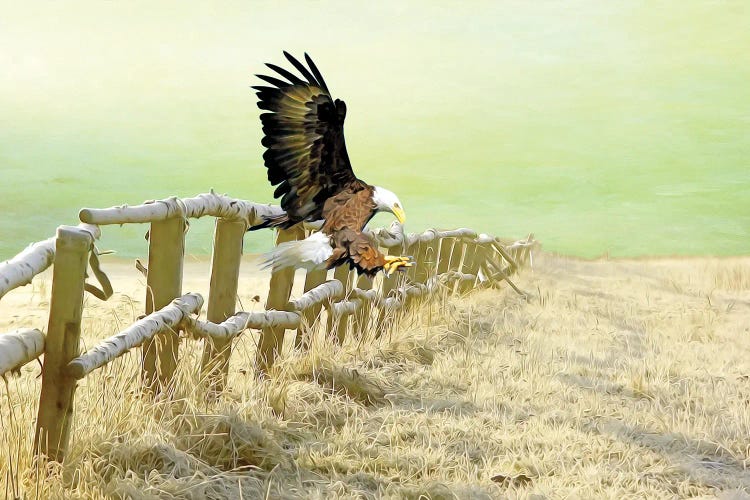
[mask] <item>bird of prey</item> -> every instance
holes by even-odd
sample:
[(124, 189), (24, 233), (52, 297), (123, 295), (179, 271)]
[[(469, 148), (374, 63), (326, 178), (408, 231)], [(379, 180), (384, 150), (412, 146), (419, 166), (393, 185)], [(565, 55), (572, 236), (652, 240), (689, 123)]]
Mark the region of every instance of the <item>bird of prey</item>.
[(396, 195), (385, 188), (369, 185), (354, 174), (346, 148), (343, 129), (346, 112), (345, 101), (333, 98), (320, 72), (310, 57), (305, 53), (306, 66), (285, 51), (284, 55), (299, 74), (269, 63), (268, 67), (275, 72), (276, 76), (256, 75), (269, 85), (252, 86), (257, 92), (259, 109), (266, 111), (260, 115), (264, 136), (261, 143), (266, 149), (263, 156), (269, 180), (285, 213), (252, 228), (273, 227), (287, 228), (304, 221), (323, 221), (321, 229), (304, 240), (282, 243), (266, 256), (266, 267), (277, 269), (288, 267), (312, 269), (332, 268), (345, 264), (371, 277), (382, 269), (386, 275), (413, 265), (413, 261), (407, 257), (385, 255), (378, 250), (376, 242), (362, 229), (378, 211), (391, 212), (401, 224), (405, 219), (404, 208)]

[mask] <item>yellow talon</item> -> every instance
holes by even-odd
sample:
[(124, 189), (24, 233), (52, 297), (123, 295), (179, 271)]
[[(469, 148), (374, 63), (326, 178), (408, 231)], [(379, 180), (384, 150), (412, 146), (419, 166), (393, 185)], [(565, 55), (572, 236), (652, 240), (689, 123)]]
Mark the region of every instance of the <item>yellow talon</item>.
[(412, 267), (415, 263), (410, 255), (407, 257), (403, 256), (385, 256), (385, 263), (383, 267), (386, 276), (390, 276), (394, 271), (405, 271), (405, 268)]

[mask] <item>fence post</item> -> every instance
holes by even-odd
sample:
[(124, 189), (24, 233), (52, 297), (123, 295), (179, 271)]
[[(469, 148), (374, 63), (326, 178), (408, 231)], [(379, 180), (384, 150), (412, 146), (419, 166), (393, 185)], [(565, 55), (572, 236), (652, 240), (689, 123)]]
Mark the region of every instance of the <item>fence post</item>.
[[(295, 349), (307, 349), (310, 344), (315, 325), (323, 306), (322, 304), (317, 304), (301, 312), (301, 319), (295, 339)], [(307, 271), (304, 286), (304, 293), (326, 281), (328, 272), (327, 269)]]
[(492, 284), (492, 275), (488, 263), (490, 256), (491, 248), (489, 244), (486, 243), (482, 244), (477, 244), (474, 258), (477, 269), (477, 278), (480, 271), (484, 274), (488, 284)]
[[(479, 269), (481, 253), (476, 242), (466, 242), (465, 247), (464, 258), (462, 268), (462, 272), (469, 274), (477, 275)], [(461, 282), (459, 285), (459, 292), (462, 294), (469, 292), (475, 287), (476, 279), (473, 281)]]
[(88, 257), (92, 242), (92, 236), (86, 231), (72, 226), (62, 226), (57, 229), (56, 248), (50, 304), (49, 320), (45, 344), (44, 364), (42, 370), (42, 385), (34, 443), (36, 455), (43, 454), (50, 459), (60, 462), (64, 459), (68, 446), (70, 426), (73, 415), (74, 396), (77, 381), (65, 375), (64, 369), (71, 360), (79, 355), (85, 277)]
[(452, 236), (448, 238), (442, 238), (440, 241), (437, 263), (437, 275), (446, 273), (449, 269), (451, 257), (456, 241)]
[[(342, 344), (345, 338), (349, 319), (348, 315), (341, 316), (337, 318), (333, 318), (332, 310), (329, 310), (327, 322), (327, 329), (328, 335), (332, 337), (337, 344)], [(348, 264), (343, 264), (334, 269), (333, 278), (340, 281), (344, 287), (344, 294), (341, 301), (349, 300), (352, 286), (352, 271), (350, 271)]]
[[(370, 325), (370, 319), (372, 304), (369, 300), (363, 300), (361, 308), (354, 314), (354, 318), (352, 322), (352, 328), (355, 335), (358, 339), (363, 338)], [(356, 287), (364, 291), (371, 290), (373, 286), (373, 279), (362, 273), (358, 278), (356, 283)]]
[[(207, 320), (214, 323), (220, 323), (224, 321), (235, 313), (239, 274), (243, 247), (243, 239), (247, 226), (244, 221), (231, 221), (217, 217), (215, 229), (211, 268), (210, 285), (207, 310)], [(209, 338), (205, 341), (202, 359), (202, 378), (208, 382), (211, 389), (217, 392), (222, 392), (227, 377), (231, 352), (232, 339), (217, 339)]]
[[(378, 319), (376, 327), (375, 338), (378, 339), (388, 330), (394, 326), (395, 322), (395, 311), (387, 311), (382, 306), (378, 313)], [(396, 273), (387, 277), (383, 275), (381, 283), (380, 295), (383, 300), (394, 295), (393, 291), (398, 288), (402, 273)], [(401, 246), (397, 246), (392, 248), (385, 248), (382, 250), (384, 255), (400, 254)]]
[(420, 262), (417, 262), (417, 268), (416, 279), (418, 282), (425, 283), (436, 274), (437, 261), (439, 245), (439, 239), (436, 237), (430, 241), (422, 243), (423, 247), (419, 253)]
[(407, 282), (414, 282), (418, 280), (417, 275), (421, 273), (421, 263), (420, 254), (423, 248), (423, 243), (417, 239), (417, 241), (405, 247), (405, 255), (411, 256), (415, 262), (415, 264), (405, 270), (404, 275)]
[[(397, 288), (398, 284), (398, 278), (401, 273), (395, 273), (387, 277), (383, 274), (382, 284), (381, 289), (381, 296), (384, 298), (391, 296), (393, 291)], [(386, 248), (382, 249), (382, 253), (387, 256), (388, 255), (399, 254), (400, 247), (392, 248)]]
[[(256, 369), (259, 375), (264, 376), (273, 365), (276, 354), (280, 352), (283, 346), (285, 327), (268, 327), (262, 329), (256, 356)], [(283, 310), (289, 300), (294, 280), (295, 268), (285, 268), (272, 273), (270, 281), (269, 292), (265, 310)], [(287, 229), (279, 229), (276, 240), (276, 244), (302, 239), (306, 236), (303, 228), (300, 224)]]
[[(456, 238), (453, 245), (448, 263), (448, 271), (461, 271), (461, 265), (463, 261), (463, 256), (466, 245), (464, 241), (460, 238)], [(452, 293), (456, 293), (458, 289), (458, 282), (454, 282), (452, 288)]]
[[(428, 254), (432, 253), (434, 262), (434, 253), (437, 247), (437, 238), (430, 241), (419, 241), (411, 246), (411, 248), (407, 253), (412, 254), (416, 263), (410, 270), (410, 274), (406, 274), (413, 282), (425, 284), (430, 277), (434, 268), (432, 268), (428, 259)], [(406, 298), (406, 308), (409, 309), (428, 300), (428, 296), (424, 295), (417, 297), (413, 296)]]
[[(180, 216), (152, 222), (149, 233), (149, 253), (147, 278), (146, 315), (164, 307), (182, 294), (182, 283), (186, 221)], [(177, 331), (167, 330), (160, 333), (143, 344), (142, 355), (144, 383), (147, 389), (165, 390), (172, 380), (177, 364), (179, 337)]]

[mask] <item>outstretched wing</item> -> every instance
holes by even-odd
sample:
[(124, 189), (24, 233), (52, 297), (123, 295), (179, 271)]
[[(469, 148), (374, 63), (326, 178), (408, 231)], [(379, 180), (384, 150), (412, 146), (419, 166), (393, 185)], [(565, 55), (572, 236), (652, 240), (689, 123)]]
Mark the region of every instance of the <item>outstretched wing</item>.
[(262, 143), (267, 149), (263, 155), (270, 183), (277, 187), (274, 193), (275, 199), (281, 197), (281, 206), (287, 213), (291, 222), (322, 219), (323, 203), (347, 187), (358, 189), (361, 183), (353, 173), (345, 145), (343, 126), (346, 114), (345, 102), (337, 99), (333, 100), (319, 71), (309, 56), (304, 54), (309, 68), (284, 51), (287, 60), (300, 72), (301, 77), (287, 70), (271, 64), (266, 65), (286, 80), (264, 75), (256, 75), (270, 86), (254, 86), (259, 99), (258, 107), (269, 112), (261, 114), (264, 136)]

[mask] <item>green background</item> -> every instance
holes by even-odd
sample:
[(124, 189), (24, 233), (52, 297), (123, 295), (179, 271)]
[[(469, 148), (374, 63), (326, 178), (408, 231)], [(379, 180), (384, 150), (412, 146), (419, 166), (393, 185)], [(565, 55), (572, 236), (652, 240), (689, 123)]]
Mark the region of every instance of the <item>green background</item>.
[[(407, 211), (407, 230), (468, 226), (480, 231), (518, 238), (533, 231), (546, 249), (577, 255), (748, 254), (750, 238), (750, 2), (739, 1), (588, 2), (388, 2), (376, 5), (345, 2), (84, 2), (36, 3), (4, 2), (0, 22), (0, 258), (8, 258), (31, 242), (51, 236), (57, 224), (76, 223), (78, 208), (138, 203), (171, 195), (190, 196), (212, 189), (257, 202), (272, 201), (261, 158), (259, 114), (251, 88), (264, 62), (284, 63), (281, 51), (311, 52), (334, 95), (347, 101), (347, 145), (358, 176), (397, 191)], [(129, 257), (145, 253), (145, 226), (105, 227), (101, 246)], [(202, 220), (192, 223), (187, 250), (197, 254), (210, 253), (212, 222)], [(272, 238), (269, 232), (245, 238), (250, 252), (268, 249)], [(392, 218), (380, 215), (374, 223), (387, 225)]]

